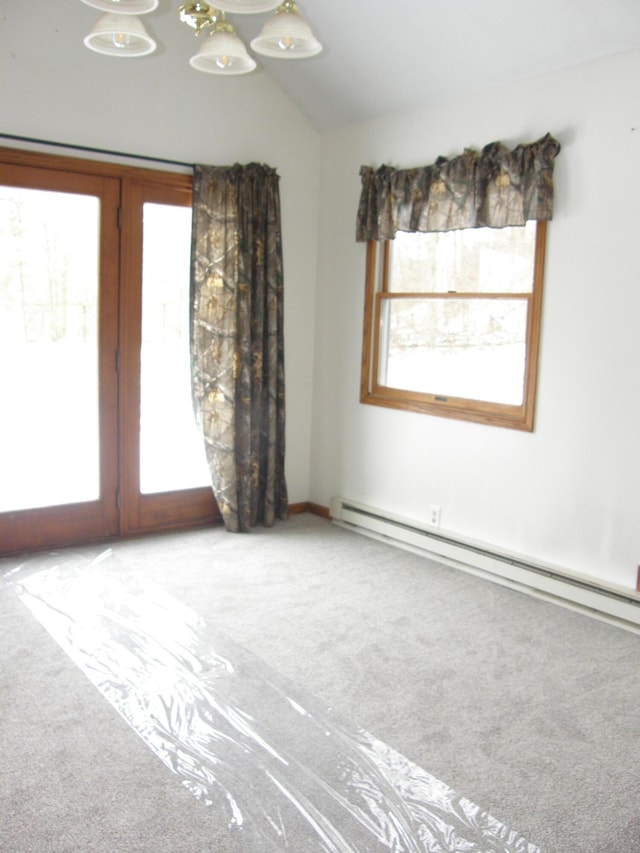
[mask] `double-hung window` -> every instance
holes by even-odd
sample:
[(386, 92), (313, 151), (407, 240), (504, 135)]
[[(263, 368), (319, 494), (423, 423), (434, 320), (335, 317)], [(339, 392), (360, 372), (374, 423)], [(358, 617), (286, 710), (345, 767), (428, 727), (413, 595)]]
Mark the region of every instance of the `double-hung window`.
[(361, 168), (362, 188), (357, 217), (357, 241), (368, 243), (361, 390), (361, 402), (529, 431), (533, 430), (547, 221), (553, 217), (553, 162), (561, 146), (548, 134), (537, 141), (508, 150), (500, 143), (491, 143), (478, 153), (469, 149), (451, 161), (442, 157), (430, 166), (400, 170), (387, 166)]
[(526, 225), (502, 228), (480, 228), (428, 233), (398, 232), (394, 240), (370, 241), (367, 260), (365, 324), (361, 398), (363, 402), (527, 430), (532, 430), (539, 340), (546, 223), (530, 221)]

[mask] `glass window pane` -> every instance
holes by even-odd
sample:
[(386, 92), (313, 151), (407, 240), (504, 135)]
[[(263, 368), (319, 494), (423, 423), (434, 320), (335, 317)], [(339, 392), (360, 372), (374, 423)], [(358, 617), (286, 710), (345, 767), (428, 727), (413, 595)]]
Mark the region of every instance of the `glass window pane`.
[(415, 233), (399, 232), (391, 245), (391, 271), (389, 289), (393, 292), (435, 292), (532, 293), (536, 227), (536, 222), (529, 222), (523, 227), (467, 229), (447, 232)]
[(191, 210), (187, 207), (145, 202), (143, 210), (143, 265), (141, 375), (140, 464), (140, 489), (142, 493), (154, 493), (186, 489), (210, 484), (202, 438), (196, 426), (191, 401), (189, 334), (189, 282), (191, 231)]
[(0, 440), (0, 512), (91, 501), (100, 498), (99, 450), (98, 335), (99, 200), (93, 196), (0, 186), (0, 358), (4, 367), (0, 373), (0, 396), (3, 412)]
[(512, 405), (521, 405), (523, 400), (527, 314), (527, 300), (523, 299), (387, 298), (382, 301), (380, 340), (386, 343), (380, 350), (378, 382), (388, 387), (450, 397), (456, 397)]

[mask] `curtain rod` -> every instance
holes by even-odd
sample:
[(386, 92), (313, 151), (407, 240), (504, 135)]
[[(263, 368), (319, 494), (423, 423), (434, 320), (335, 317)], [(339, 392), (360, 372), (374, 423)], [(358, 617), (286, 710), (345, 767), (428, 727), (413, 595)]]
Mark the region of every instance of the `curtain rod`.
[(116, 151), (112, 150), (59, 142), (3, 133), (0, 133), (0, 138), (10, 140), (44, 145), (112, 156), (124, 157), (149, 162), (153, 162), (183, 167), (193, 169), (193, 164), (175, 160)]

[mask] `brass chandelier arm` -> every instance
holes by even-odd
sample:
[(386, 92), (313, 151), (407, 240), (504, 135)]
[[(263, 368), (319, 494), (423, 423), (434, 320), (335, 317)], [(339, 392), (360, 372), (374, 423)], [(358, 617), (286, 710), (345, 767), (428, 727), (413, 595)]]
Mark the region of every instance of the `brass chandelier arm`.
[(196, 35), (200, 35), (203, 30), (209, 27), (216, 27), (216, 29), (226, 29), (231, 27), (226, 21), (225, 13), (214, 7), (204, 2), (192, 2), (190, 3), (185, 3), (179, 7), (179, 17), (181, 21), (194, 29)]

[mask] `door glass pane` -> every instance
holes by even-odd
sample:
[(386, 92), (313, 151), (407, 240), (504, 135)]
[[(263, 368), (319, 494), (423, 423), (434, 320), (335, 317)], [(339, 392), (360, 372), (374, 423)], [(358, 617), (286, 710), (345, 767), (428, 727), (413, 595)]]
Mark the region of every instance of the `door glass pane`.
[(0, 512), (90, 501), (99, 499), (98, 339), (99, 199), (86, 195), (0, 186), (0, 361), (0, 399), (3, 405), (0, 432)]
[(143, 205), (143, 271), (142, 304), (140, 461), (140, 492), (153, 493), (187, 489), (210, 484), (202, 438), (196, 426), (191, 401), (189, 334), (189, 282), (191, 231), (191, 211), (188, 207), (150, 203)]
[(528, 304), (525, 299), (389, 298), (383, 300), (381, 315), (382, 332), (378, 376), (381, 384), (389, 387), (424, 393), (521, 406), (523, 398)]

